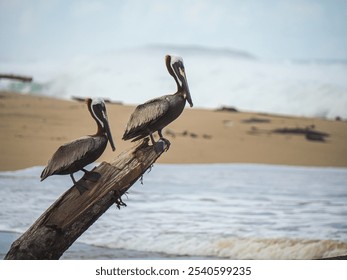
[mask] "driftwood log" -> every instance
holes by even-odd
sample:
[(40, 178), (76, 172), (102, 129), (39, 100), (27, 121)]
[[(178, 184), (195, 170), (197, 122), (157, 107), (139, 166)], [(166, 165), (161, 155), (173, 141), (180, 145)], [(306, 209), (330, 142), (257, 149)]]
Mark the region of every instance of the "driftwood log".
[(11, 74), (1, 74), (0, 72), (0, 79), (9, 79), (18, 80), (24, 82), (32, 82), (33, 78), (28, 76), (17, 75)]
[(59, 259), (62, 255), (73, 243), (86, 230), (111, 206), (115, 203), (118, 208), (125, 205), (120, 197), (143, 175), (146, 170), (150, 168), (157, 159), (167, 148), (164, 142), (159, 141), (156, 147), (148, 145), (148, 140), (147, 138), (138, 145), (122, 153), (110, 163), (104, 162), (92, 170), (101, 174), (101, 178), (96, 182), (85, 181), (88, 185), (88, 190), (81, 195), (75, 186), (72, 187), (53, 203), (24, 234), (14, 241), (4, 259)]

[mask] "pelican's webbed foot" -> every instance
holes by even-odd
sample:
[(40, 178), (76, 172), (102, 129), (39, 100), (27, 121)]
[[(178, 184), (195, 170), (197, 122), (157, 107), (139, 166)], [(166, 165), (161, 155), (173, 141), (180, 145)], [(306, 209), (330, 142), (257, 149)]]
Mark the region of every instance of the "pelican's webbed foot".
[(165, 151), (169, 151), (168, 150), (171, 144), (170, 141), (164, 138), (160, 138), (157, 142), (154, 143), (154, 148), (157, 154), (161, 153)]
[(100, 179), (101, 175), (98, 173), (93, 171), (89, 171), (85, 169), (83, 169), (81, 170), (85, 173), (83, 177), (86, 180), (88, 180), (92, 182), (96, 182)]
[(168, 151), (170, 147), (171, 144), (169, 140), (165, 138), (162, 137), (157, 141), (163, 143), (162, 145), (165, 147), (163, 147), (164, 151)]
[(83, 178), (83, 176), (77, 183), (76, 181), (72, 173), (71, 172), (70, 176), (74, 184), (73, 186), (75, 186), (79, 192), (81, 196), (85, 191), (89, 190), (89, 188), (86, 182)]
[(89, 188), (85, 180), (83, 178), (81, 179), (77, 182), (76, 181), (75, 185), (81, 196), (85, 191), (89, 190)]
[(158, 141), (159, 142), (164, 142), (163, 145), (163, 151), (168, 151), (170, 147), (171, 144), (169, 140), (163, 137), (162, 133), (162, 129), (160, 129), (159, 131), (158, 129), (158, 134), (160, 138)]

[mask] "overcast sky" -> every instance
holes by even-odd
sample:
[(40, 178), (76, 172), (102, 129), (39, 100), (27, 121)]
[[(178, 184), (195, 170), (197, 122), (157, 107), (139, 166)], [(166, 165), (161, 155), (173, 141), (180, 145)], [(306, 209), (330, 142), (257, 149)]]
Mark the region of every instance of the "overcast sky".
[(173, 44), (196, 45), (219, 48), (228, 48), (246, 51), (258, 57), (269, 59), (347, 59), (347, 0), (341, 0), (261, 0), (146, 0), (107, 0), (101, 1), (87, 0), (83, 1), (61, 0), (0, 0), (0, 59), (64, 58), (84, 54), (90, 54), (152, 44)]

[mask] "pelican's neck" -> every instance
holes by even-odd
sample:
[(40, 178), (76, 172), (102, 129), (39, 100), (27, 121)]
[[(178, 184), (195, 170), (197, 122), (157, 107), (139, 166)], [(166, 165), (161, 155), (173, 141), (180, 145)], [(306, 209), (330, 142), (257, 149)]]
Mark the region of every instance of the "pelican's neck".
[(175, 78), (175, 80), (177, 88), (176, 92), (173, 94), (183, 94), (185, 91), (184, 87), (181, 86), (176, 80)]
[(97, 132), (93, 135), (91, 136), (96, 136), (105, 134), (104, 131), (104, 130), (98, 119), (97, 119), (91, 109), (91, 107), (92, 99), (88, 99), (87, 102), (87, 106), (90, 113), (90, 114), (95, 121), (97, 125)]
[(100, 135), (104, 135), (105, 133), (105, 132), (103, 128), (100, 123), (96, 120), (95, 120), (97, 124), (97, 131), (95, 135), (95, 136)]
[(181, 88), (177, 88), (176, 94), (175, 92), (173, 95), (182, 96), (185, 100), (186, 98), (186, 91), (185, 90)]

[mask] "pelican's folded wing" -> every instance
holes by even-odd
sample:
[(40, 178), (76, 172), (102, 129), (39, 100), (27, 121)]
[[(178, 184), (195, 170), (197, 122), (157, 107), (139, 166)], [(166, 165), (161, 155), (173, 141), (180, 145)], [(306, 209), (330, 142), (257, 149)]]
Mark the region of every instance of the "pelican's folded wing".
[(165, 96), (159, 98), (153, 99), (147, 102), (136, 107), (135, 111), (132, 114), (127, 124), (125, 132), (122, 139), (127, 140), (136, 137), (139, 132), (145, 130), (147, 126), (155, 122), (159, 118), (165, 115), (169, 108), (169, 103)]
[(84, 137), (80, 138), (60, 146), (49, 161), (46, 167), (43, 171), (41, 175), (41, 181), (47, 177), (54, 174), (58, 173), (66, 169), (70, 166), (83, 159), (89, 152), (93, 150), (97, 143), (96, 143), (94, 138), (89, 136)]

